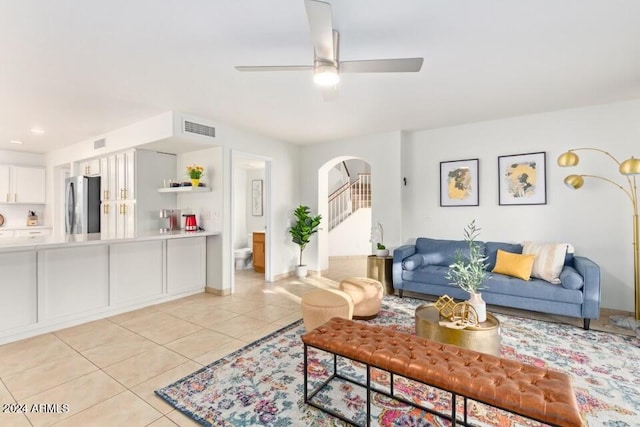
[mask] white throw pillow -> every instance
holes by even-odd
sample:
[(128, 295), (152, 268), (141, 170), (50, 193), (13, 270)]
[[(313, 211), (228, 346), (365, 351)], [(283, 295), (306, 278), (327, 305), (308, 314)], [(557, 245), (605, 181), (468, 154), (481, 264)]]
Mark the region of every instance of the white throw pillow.
[(570, 245), (566, 243), (543, 243), (539, 242), (525, 241), (523, 244), (523, 254), (535, 255), (531, 276), (537, 278), (542, 279), (554, 284), (561, 284), (559, 277), (564, 265), (565, 256)]

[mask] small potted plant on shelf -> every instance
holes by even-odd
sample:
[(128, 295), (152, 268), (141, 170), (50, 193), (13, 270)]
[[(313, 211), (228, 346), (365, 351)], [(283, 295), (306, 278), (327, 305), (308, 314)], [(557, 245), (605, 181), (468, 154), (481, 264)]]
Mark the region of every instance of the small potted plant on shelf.
[(187, 166), (187, 171), (190, 178), (191, 179), (192, 187), (198, 187), (199, 185), (199, 181), (204, 171), (204, 167), (194, 164), (193, 165)]
[(321, 220), (321, 215), (312, 216), (308, 206), (301, 205), (295, 209), (294, 214), (296, 221), (292, 226), (289, 231), (292, 237), (292, 241), (298, 245), (300, 249), (299, 263), (296, 267), (296, 276), (299, 278), (303, 278), (307, 276), (307, 266), (303, 264), (302, 258), (303, 252), (306, 246), (310, 241), (311, 237), (318, 231)]
[(383, 242), (383, 238), (384, 232), (383, 227), (380, 221), (377, 221), (375, 226), (372, 227), (371, 232), (371, 236), (370, 241), (375, 244), (374, 255), (381, 257), (389, 256), (389, 249), (387, 249)]
[(474, 307), (478, 316), (478, 321), (482, 322), (486, 320), (486, 304), (478, 291), (482, 288), (482, 283), (486, 273), (487, 259), (476, 240), (481, 229), (477, 227), (474, 220), (464, 228), (464, 239), (470, 249), (468, 255), (464, 254), (458, 249), (455, 255), (453, 264), (449, 265), (449, 270), (445, 277), (451, 281), (451, 282), (470, 294), (470, 298), (468, 302)]

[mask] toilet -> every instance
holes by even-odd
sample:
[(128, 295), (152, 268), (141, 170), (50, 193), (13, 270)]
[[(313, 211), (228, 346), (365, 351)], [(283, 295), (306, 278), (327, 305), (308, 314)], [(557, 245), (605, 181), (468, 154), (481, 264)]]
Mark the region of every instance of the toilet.
[(250, 267), (250, 264), (252, 252), (252, 238), (253, 238), (252, 234), (248, 234), (248, 243), (249, 247), (241, 248), (234, 250), (235, 267), (236, 270), (242, 270), (246, 268)]

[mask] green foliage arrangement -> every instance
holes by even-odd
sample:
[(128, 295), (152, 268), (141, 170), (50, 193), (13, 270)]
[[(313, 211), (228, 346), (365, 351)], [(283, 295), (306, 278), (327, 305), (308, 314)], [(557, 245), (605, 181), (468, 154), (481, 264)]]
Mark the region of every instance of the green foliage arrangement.
[(478, 235), (481, 229), (477, 227), (474, 220), (464, 228), (464, 239), (467, 243), (469, 247), (469, 256), (464, 255), (461, 250), (457, 250), (454, 259), (454, 263), (449, 266), (449, 270), (445, 277), (453, 283), (471, 294), (476, 292), (482, 288), (482, 283), (486, 273), (486, 263), (487, 257), (485, 257), (479, 245), (476, 241)]
[(319, 226), (322, 218), (321, 215), (311, 216), (310, 207), (301, 205), (295, 209), (294, 214), (297, 220), (290, 229), (289, 231), (292, 237), (292, 241), (300, 246), (300, 254), (299, 265), (303, 265), (302, 260), (302, 255), (306, 246), (310, 241), (311, 237), (319, 230)]

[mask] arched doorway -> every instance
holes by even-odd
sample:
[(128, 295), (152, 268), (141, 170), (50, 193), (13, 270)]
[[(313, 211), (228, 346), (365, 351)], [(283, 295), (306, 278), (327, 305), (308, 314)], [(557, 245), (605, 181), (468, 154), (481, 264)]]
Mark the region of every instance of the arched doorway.
[(329, 268), (329, 257), (340, 257), (365, 256), (371, 253), (370, 233), (372, 220), (371, 215), (371, 165), (364, 159), (352, 156), (341, 156), (330, 160), (320, 167), (318, 173), (318, 209), (324, 220), (322, 229), (318, 234), (318, 264), (320, 272)]

